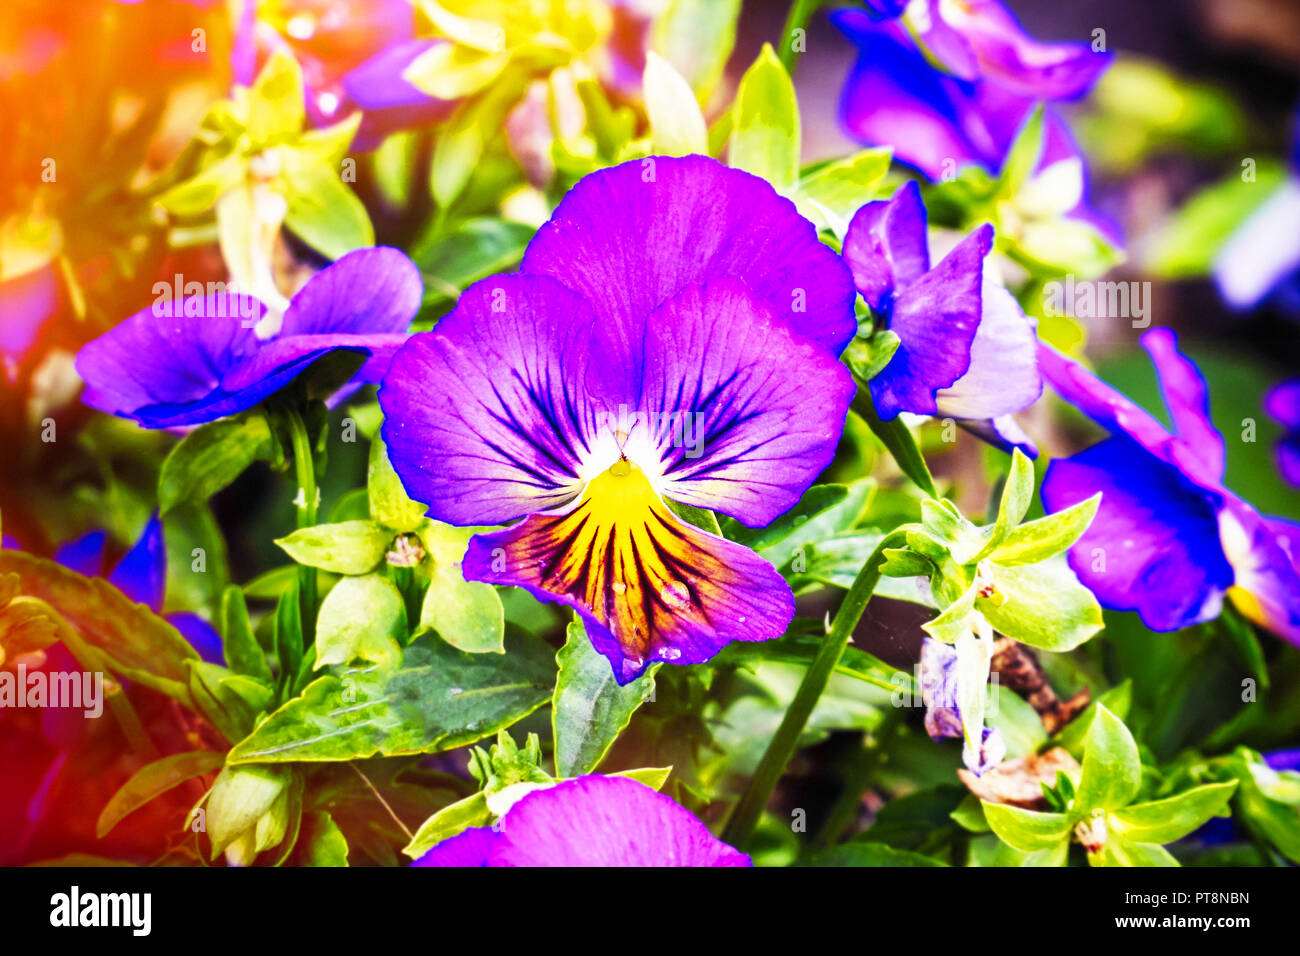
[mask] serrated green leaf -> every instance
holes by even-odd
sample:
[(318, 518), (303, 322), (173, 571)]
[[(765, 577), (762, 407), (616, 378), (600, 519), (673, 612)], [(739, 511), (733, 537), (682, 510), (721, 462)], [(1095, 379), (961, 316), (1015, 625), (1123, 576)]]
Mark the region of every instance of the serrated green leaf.
[(575, 620), (568, 624), (566, 643), (557, 654), (558, 674), (552, 706), (552, 719), (556, 775), (563, 778), (579, 776), (594, 771), (644, 700), (654, 693), (654, 677), (651, 671), (626, 685), (619, 686), (609, 662), (592, 646), (581, 621)]
[(538, 640), (521, 635), (508, 639), (505, 656), (466, 654), (431, 636), (417, 638), (404, 650), (401, 668), (340, 668), (311, 682), (299, 696), (285, 703), (230, 752), (230, 763), (346, 761), (378, 755), (391, 756), (431, 753), (469, 744), (514, 723), (550, 700), (555, 674), (552, 650)]

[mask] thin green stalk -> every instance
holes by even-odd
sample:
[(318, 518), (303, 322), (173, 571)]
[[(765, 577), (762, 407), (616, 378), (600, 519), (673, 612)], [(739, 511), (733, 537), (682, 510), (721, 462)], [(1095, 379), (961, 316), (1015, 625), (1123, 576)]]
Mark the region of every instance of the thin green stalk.
[(812, 15), (822, 5), (822, 0), (794, 0), (789, 9), (782, 33), (778, 51), (778, 58), (789, 74), (793, 77), (798, 61), (793, 46), (793, 34), (796, 29), (803, 29), (806, 39), (807, 25)]
[[(298, 529), (316, 525), (318, 491), (315, 474), (313, 449), (300, 412), (295, 408), (286, 409), (285, 417), (289, 427), (300, 500), (296, 504)], [(317, 596), (317, 572), (315, 568), (300, 564), (298, 569), (302, 631), (305, 645), (310, 645), (314, 637)]]
[(895, 531), (884, 537), (861, 568), (839, 608), (828, 632), (760, 762), (756, 771), (724, 830), (722, 838), (733, 846), (742, 847), (749, 839), (776, 786), (795, 750), (800, 736), (843, 653), (879, 581), (884, 550), (901, 545), (905, 540), (903, 531)]

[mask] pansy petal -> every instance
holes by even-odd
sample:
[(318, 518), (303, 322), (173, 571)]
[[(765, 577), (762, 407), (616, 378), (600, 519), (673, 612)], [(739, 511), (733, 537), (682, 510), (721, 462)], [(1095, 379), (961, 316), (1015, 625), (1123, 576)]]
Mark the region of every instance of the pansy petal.
[(983, 286), (981, 319), (970, 349), (970, 365), (966, 373), (951, 386), (936, 393), (938, 414), (961, 419), (992, 419), (1021, 410), (1033, 404), (1042, 393), (1042, 383), (1036, 364), (1036, 337), (1033, 324), (1007, 289), (986, 278)]
[(1040, 340), (1038, 344), (1038, 367), (1043, 377), (1063, 399), (1109, 432), (1126, 435), (1155, 455), (1166, 457), (1171, 436), (1154, 417), (1080, 364)]
[[(213, 396), (223, 376), (259, 349), (253, 326), (265, 315), (265, 306), (254, 298), (236, 294), (223, 294), (152, 306), (133, 315), (82, 348), (76, 359), (76, 369), (86, 384), (82, 399), (86, 404), (105, 412), (134, 418), (158, 428), (157, 418), (170, 419), (162, 424), (185, 424), (209, 419), (189, 417), (211, 403), (219, 403), (230, 396)], [(153, 406), (164, 406), (168, 411), (158, 416), (140, 413)]]
[(1101, 491), (1102, 499), (1093, 523), (1068, 553), (1070, 566), (1105, 607), (1137, 611), (1146, 625), (1155, 631), (1171, 631), (1214, 618), (1221, 609), (1223, 592), (1233, 583), (1234, 573), (1221, 545), (1217, 514), (1219, 497), (1190, 482), (1179, 470), (1121, 435), (1104, 441), (1072, 457), (1051, 462), (1042, 485), (1042, 499), (1048, 512), (1060, 511)]
[(917, 168), (933, 181), (967, 164), (1000, 165), (1001, 152), (972, 108), (970, 85), (937, 70), (916, 48), (905, 30), (897, 22), (875, 23), (860, 11), (846, 10), (832, 13), (829, 18), (856, 44), (859, 56), (843, 87), (839, 109), (841, 124), (852, 138), (869, 145), (892, 145), (896, 159)]
[(197, 652), (204, 661), (221, 666), (225, 666), (224, 647), (221, 636), (209, 622), (197, 614), (190, 612), (177, 612), (167, 616), (167, 621), (175, 627)]
[(1289, 430), (1300, 429), (1300, 377), (1279, 383), (1266, 394), (1264, 401), (1264, 409), (1268, 415)]
[(591, 642), (610, 662), (619, 683), (628, 683), (657, 661), (685, 664), (705, 662), (731, 641), (761, 641), (780, 637), (793, 617), (794, 605), (790, 589), (773, 566), (749, 549), (685, 524), (670, 512), (637, 465), (622, 460), (589, 482), (580, 501), (566, 512), (533, 515), (509, 529), (473, 536), (462, 564), (466, 579), (525, 587), (539, 599), (571, 606), (583, 616)]
[(490, 866), (524, 866), (645, 867), (670, 866), (751, 866), (750, 858), (716, 838), (694, 815), (668, 797), (634, 780), (615, 776), (587, 775), (532, 792), (515, 804), (503, 818), (501, 840), (492, 850)]
[(957, 420), (957, 424), (965, 430), (991, 445), (1008, 453), (1017, 448), (1032, 459), (1038, 456), (1038, 447), (1032, 438), (1025, 432), (1011, 415), (1002, 415), (991, 419), (979, 420)]
[(34, 342), (41, 328), (57, 309), (59, 302), (59, 281), (54, 266), (46, 265), (19, 276), (0, 282), (0, 358), (19, 360)]
[(1236, 572), (1236, 584), (1231, 593), (1235, 605), (1249, 618), (1295, 644), (1300, 645), (1300, 553), (1300, 526), (1281, 519), (1261, 517), (1250, 505), (1234, 496), (1229, 496), (1220, 517), (1220, 527), (1225, 550)]
[(1280, 475), (1285, 481), (1294, 486), (1300, 487), (1300, 433), (1292, 432), (1280, 439), (1274, 446), (1274, 458)]
[(495, 827), (471, 827), (454, 836), (441, 841), (412, 863), (412, 867), (488, 867), (492, 849), (500, 840), (500, 834)]
[(418, 268), (402, 251), (388, 247), (373, 247), (350, 252), (316, 274), (293, 298), (284, 316), (279, 337), (331, 334), (405, 333), (420, 306), (423, 293), (422, 281)]
[(845, 236), (842, 255), (851, 270), (857, 290), (872, 309), (878, 310), (889, 307), (896, 290), (921, 277), (930, 268), (927, 235), (927, 215), (916, 182), (911, 180), (897, 190), (891, 200), (870, 202), (860, 208), (851, 221)]
[(255, 391), (261, 398), (278, 390), (321, 358), (335, 351), (351, 352), (365, 359), (357, 376), (362, 382), (373, 383), (381, 381), (393, 357), (409, 337), (403, 333), (383, 333), (361, 334), (336, 333), (330, 334), (283, 336), (265, 344), (257, 353), (223, 376), (220, 385), (227, 392)]
[(831, 460), (856, 388), (846, 368), (826, 351), (796, 336), (742, 281), (731, 279), (690, 287), (655, 311), (646, 323), (642, 363), (643, 385), (640, 409), (645, 413), (663, 472), (658, 488), (668, 499), (729, 514), (749, 526), (762, 527), (792, 507)]
[(984, 80), (1009, 88), (1022, 95), (1040, 100), (1072, 99), (1084, 94), (1111, 63), (1114, 55), (1104, 52), (1096, 52), (1086, 43), (1042, 43), (1028, 36), (1016, 19), (1000, 0), (963, 0), (959, 3), (942, 3), (937, 6), (945, 22), (963, 36), (974, 51)]
[(897, 294), (888, 328), (899, 336), (899, 345), (888, 365), (870, 381), (870, 389), (881, 419), (890, 420), (903, 411), (931, 415), (937, 413), (936, 393), (953, 385), (970, 369), (971, 349), (981, 319), (984, 260), (992, 247), (993, 229), (986, 223), (967, 237), (934, 268)]
[(121, 560), (107, 579), (131, 600), (147, 605), (156, 612), (161, 610), (165, 591), (166, 555), (162, 524), (156, 515), (151, 517), (139, 539)]
[(764, 180), (702, 156), (656, 157), (627, 162), (586, 176), (566, 196), (529, 245), (521, 267), (523, 272), (553, 276), (587, 299), (602, 323), (639, 323), (657, 307), (688, 286), (723, 277), (739, 277), (800, 335), (838, 354), (857, 331), (852, 302), (855, 296), (850, 274), (837, 255), (817, 239), (816, 228)]
[(103, 573), (106, 536), (103, 530), (95, 530), (58, 548), (52, 557), (56, 562), (83, 576), (96, 577)]
[(596, 433), (595, 408), (589, 393), (600, 383), (627, 375), (626, 355), (592, 355), (592, 311), (582, 298), (546, 276), (493, 276), (470, 287), (434, 331), (413, 336), (395, 357), (378, 395), (385, 415), (383, 436), (394, 465), (409, 495), (429, 505), (433, 518), (462, 526), (500, 523), (567, 503), (582, 490), (581, 468)]
[(1223, 439), (1210, 421), (1208, 390), (1204, 379), (1198, 369), (1178, 351), (1176, 334), (1172, 330), (1160, 328), (1151, 330), (1142, 335), (1141, 344), (1148, 353), (1156, 369), (1162, 393), (1177, 435), (1192, 454), (1178, 457), (1193, 459), (1196, 467), (1188, 470), (1199, 480), (1206, 483), (1216, 483), (1222, 480), (1225, 467), (1225, 448)]

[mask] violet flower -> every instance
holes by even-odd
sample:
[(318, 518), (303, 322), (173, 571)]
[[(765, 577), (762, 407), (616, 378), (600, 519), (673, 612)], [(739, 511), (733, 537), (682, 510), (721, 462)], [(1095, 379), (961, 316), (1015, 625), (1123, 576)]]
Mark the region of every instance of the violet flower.
[(889, 362), (868, 384), (879, 417), (890, 421), (901, 412), (951, 417), (1002, 447), (1018, 446), (1033, 456), (1037, 450), (1010, 415), (1034, 403), (1043, 389), (1035, 360), (1035, 329), (1012, 295), (988, 275), (988, 257), (993, 245), (993, 228), (987, 224), (976, 229), (932, 268), (928, 248), (926, 212), (915, 181), (902, 186), (890, 200), (867, 203), (854, 215), (844, 240), (843, 257), (853, 273), (855, 285), (882, 325), (899, 336), (899, 346)]
[(1226, 593), (1247, 617), (1293, 642), (1300, 643), (1300, 575), (1296, 562), (1300, 527), (1278, 518), (1265, 517), (1224, 486), (1225, 444), (1209, 418), (1207, 388), (1197, 368), (1178, 351), (1174, 332), (1155, 328), (1143, 335), (1142, 344), (1154, 362), (1175, 431), (1171, 434), (1157, 420), (1083, 367), (1044, 344), (1039, 345), (1039, 366), (1060, 395), (1111, 433), (1111, 437), (1073, 456), (1050, 462), (1041, 490), (1045, 508), (1055, 512), (1102, 491), (1101, 505), (1090, 527), (1069, 551), (1069, 564), (1104, 607), (1136, 611), (1152, 631), (1171, 631), (1216, 618)]
[(293, 298), (277, 329), (263, 339), (268, 307), (249, 295), (227, 293), (158, 303), (130, 317), (80, 350), (75, 365), (87, 385), (82, 401), (98, 410), (133, 419), (148, 429), (202, 424), (249, 409), (277, 392), (330, 352), (345, 351), (368, 356), (353, 383), (378, 383), (421, 303), (422, 282), (416, 266), (397, 249), (379, 247), (354, 251), (317, 273)]
[(573, 188), (530, 244), (519, 274), (490, 277), (470, 287), (432, 332), (416, 335), (398, 352), (380, 390), (384, 442), (407, 492), (437, 520), (461, 526), (519, 523), (471, 538), (463, 564), (465, 579), (522, 586), (542, 600), (566, 604), (583, 616), (589, 637), (624, 684), (658, 660), (685, 664), (706, 661), (731, 640), (769, 640), (782, 634), (794, 614), (792, 593), (778, 572), (758, 554), (679, 519), (665, 499), (730, 515), (748, 526), (762, 527), (793, 506), (832, 458), (855, 386), (836, 356), (855, 332), (852, 279), (839, 258), (816, 239), (815, 228), (766, 182), (703, 156), (638, 160), (589, 175)]
[(417, 867), (581, 867), (750, 866), (751, 858), (713, 836), (701, 821), (672, 799), (630, 778), (589, 774), (534, 791), (516, 802), (495, 826), (471, 828), (438, 844), (410, 865)]
[[(935, 180), (963, 165), (974, 164), (998, 172), (1016, 135), (1036, 103), (1072, 100), (1084, 95), (1113, 59), (1083, 43), (1041, 43), (1026, 35), (1014, 16), (997, 0), (919, 0), (913, 3), (875, 3), (875, 15), (856, 9), (831, 13), (831, 19), (856, 45), (860, 54), (843, 90), (840, 108), (842, 124), (854, 138), (871, 145), (893, 145), (895, 156)], [(1059, 121), (1050, 117), (1048, 133)]]
[(1300, 487), (1300, 377), (1286, 381), (1276, 386), (1265, 396), (1264, 407), (1267, 414), (1283, 426), (1285, 433), (1274, 446), (1274, 455), (1280, 475), (1290, 484)]

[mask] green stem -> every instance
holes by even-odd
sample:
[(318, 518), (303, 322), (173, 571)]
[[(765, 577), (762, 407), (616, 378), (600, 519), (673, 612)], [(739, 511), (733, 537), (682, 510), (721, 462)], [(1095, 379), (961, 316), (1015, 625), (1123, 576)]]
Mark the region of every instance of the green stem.
[(734, 846), (741, 847), (748, 841), (797, 746), (798, 740), (845, 649), (878, 583), (885, 549), (898, 546), (905, 541), (904, 531), (894, 531), (882, 539), (860, 570), (838, 610), (827, 634), (764, 754), (756, 771), (724, 830), (722, 839)]
[(822, 4), (822, 0), (794, 0), (789, 9), (782, 33), (778, 53), (778, 58), (792, 78), (797, 67), (797, 58), (793, 46), (793, 34), (796, 29), (802, 29), (806, 40), (808, 22), (813, 14)]
[[(297, 511), (297, 527), (301, 529), (315, 525), (317, 521), (317, 506), (318, 490), (315, 477), (314, 456), (309, 437), (300, 412), (295, 408), (286, 409), (285, 418), (289, 426), (300, 501), (295, 503)], [(302, 631), (305, 645), (310, 645), (314, 637), (317, 595), (317, 572), (315, 568), (300, 564), (298, 568)]]

